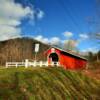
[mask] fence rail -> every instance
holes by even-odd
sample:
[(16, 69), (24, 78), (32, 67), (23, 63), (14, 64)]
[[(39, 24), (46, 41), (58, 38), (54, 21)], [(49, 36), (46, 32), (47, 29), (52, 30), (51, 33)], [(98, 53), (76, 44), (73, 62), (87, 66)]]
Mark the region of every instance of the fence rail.
[(60, 66), (59, 62), (52, 62), (50, 65), (46, 60), (45, 62), (41, 61), (37, 62), (38, 61), (30, 61), (27, 59), (26, 58), (25, 62), (6, 62), (6, 68), (13, 67), (11, 66), (18, 68), (16, 67), (25, 66), (25, 68), (27, 68), (31, 66), (33, 67), (40, 66), (40, 67), (45, 66), (52, 66), (57, 65), (55, 66)]

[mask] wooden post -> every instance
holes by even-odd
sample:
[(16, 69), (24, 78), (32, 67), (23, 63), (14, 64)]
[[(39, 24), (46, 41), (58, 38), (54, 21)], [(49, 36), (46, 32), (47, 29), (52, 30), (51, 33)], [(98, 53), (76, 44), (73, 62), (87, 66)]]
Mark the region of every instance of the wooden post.
[(37, 51), (35, 54), (35, 61), (37, 61)]

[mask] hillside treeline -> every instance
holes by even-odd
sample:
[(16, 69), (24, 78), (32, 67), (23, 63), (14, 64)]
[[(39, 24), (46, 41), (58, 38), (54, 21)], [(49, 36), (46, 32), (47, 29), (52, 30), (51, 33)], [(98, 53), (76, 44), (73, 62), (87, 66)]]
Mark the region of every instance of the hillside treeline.
[(37, 60), (41, 60), (42, 58), (42, 60), (46, 59), (46, 58), (43, 53), (44, 52), (49, 48), (49, 46), (38, 41), (33, 39), (27, 38), (16, 38), (18, 39), (13, 39), (0, 42), (0, 65), (4, 65), (6, 61), (22, 61), (26, 59), (30, 59), (34, 60), (35, 56), (35, 50), (34, 52), (35, 46), (35, 44), (38, 43), (40, 44), (40, 48), (38, 53), (37, 54)]
[(96, 52), (98, 53), (89, 52), (87, 57), (88, 59), (88, 68), (91, 69), (100, 69), (100, 51)]
[(88, 60), (91, 62), (96, 61), (100, 61), (100, 51), (96, 52), (98, 53), (89, 52), (88, 55)]

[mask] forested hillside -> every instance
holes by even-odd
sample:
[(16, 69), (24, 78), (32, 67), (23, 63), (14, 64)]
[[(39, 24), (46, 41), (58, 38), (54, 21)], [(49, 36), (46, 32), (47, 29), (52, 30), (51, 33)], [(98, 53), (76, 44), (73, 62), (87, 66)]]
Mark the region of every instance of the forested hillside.
[(37, 60), (41, 60), (42, 58), (42, 60), (46, 59), (44, 54), (43, 54), (45, 50), (46, 50), (51, 46), (42, 43), (36, 40), (28, 38), (15, 38), (17, 39), (13, 39), (0, 42), (0, 65), (4, 65), (6, 61), (21, 61), (27, 59), (34, 59), (35, 55), (34, 49), (35, 47), (35, 43), (39, 43), (40, 44), (40, 48), (38, 53), (37, 56)]

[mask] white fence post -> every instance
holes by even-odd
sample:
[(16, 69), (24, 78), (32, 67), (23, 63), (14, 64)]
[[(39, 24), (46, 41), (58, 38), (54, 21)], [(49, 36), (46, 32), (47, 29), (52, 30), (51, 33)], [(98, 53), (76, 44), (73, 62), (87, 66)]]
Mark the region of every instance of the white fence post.
[(40, 67), (44, 66), (43, 65), (43, 62), (41, 60), (40, 62)]
[(25, 62), (25, 68), (28, 68), (28, 59), (26, 59)]
[(54, 66), (54, 62), (52, 62), (51, 66)]
[(34, 61), (34, 67), (36, 67), (36, 61)]
[(58, 68), (60, 64), (59, 63), (58, 61), (57, 64)]
[(7, 69), (10, 65), (11, 68), (11, 66), (15, 66), (17, 68), (19, 66), (25, 66), (25, 68), (28, 68), (30, 66), (36, 67), (37, 66), (41, 66), (39, 67), (46, 66), (50, 66), (48, 65), (53, 66), (51, 67), (55, 66), (53, 65), (60, 66), (60, 63), (58, 62), (53, 62), (50, 64), (47, 62), (49, 61), (43, 62), (44, 61), (36, 62), (38, 61), (29, 62), (28, 58), (27, 60), (26, 58), (25, 62), (6, 62), (6, 67)]
[(18, 66), (17, 65), (19, 64), (16, 63), (16, 69)]
[(45, 66), (48, 66), (48, 62), (45, 62)]
[(6, 68), (8, 68), (8, 63), (6, 61)]

